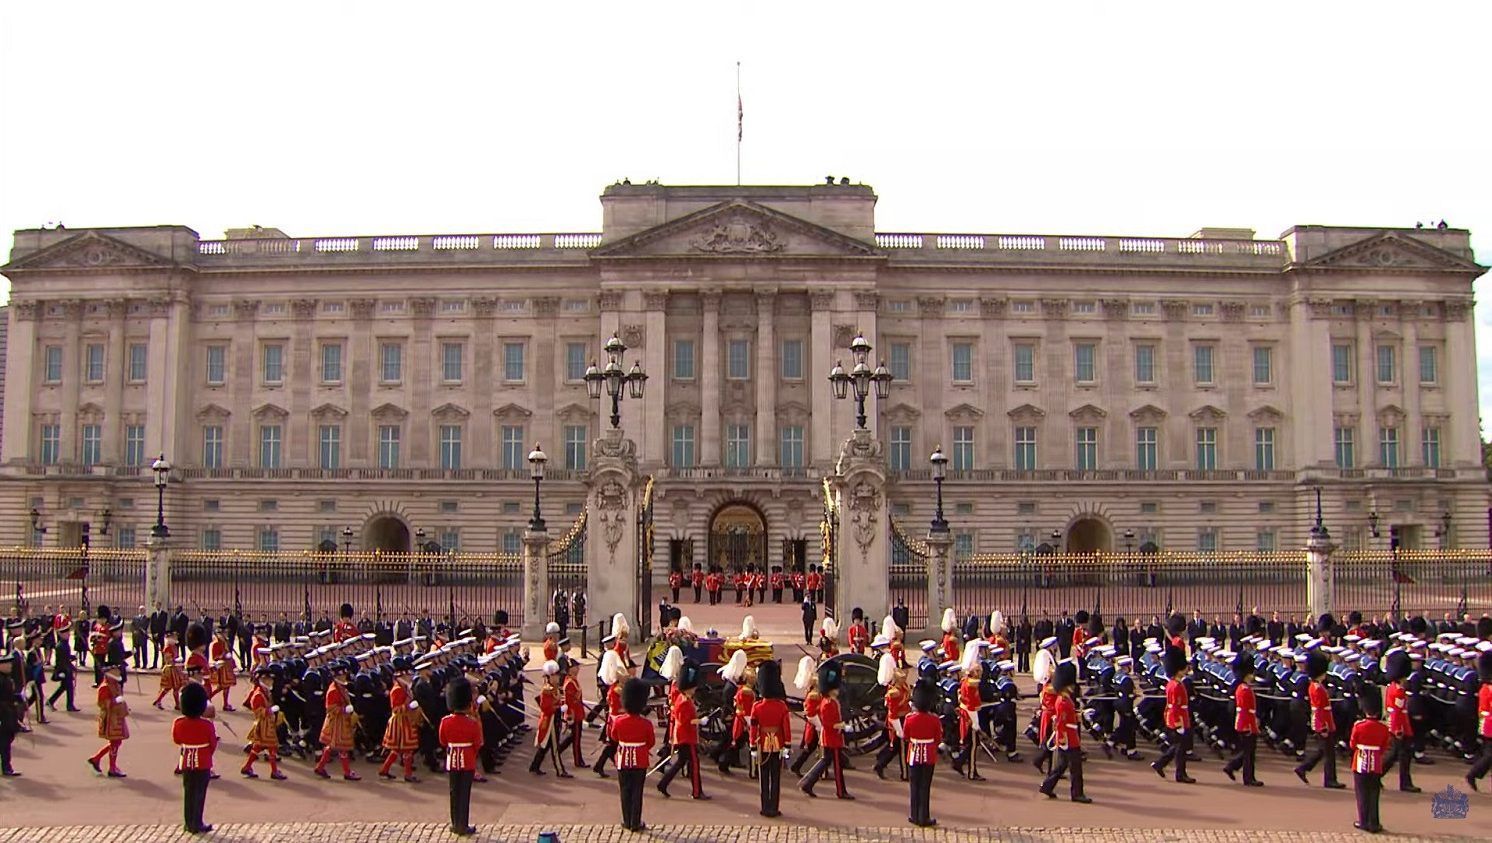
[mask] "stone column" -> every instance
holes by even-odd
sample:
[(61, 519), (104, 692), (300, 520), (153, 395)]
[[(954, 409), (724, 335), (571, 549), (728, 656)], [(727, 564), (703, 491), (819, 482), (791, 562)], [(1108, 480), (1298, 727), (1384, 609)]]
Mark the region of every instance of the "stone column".
[(32, 426), (33, 379), (36, 367), (32, 362), (38, 355), (39, 349), (36, 344), (36, 323), (41, 311), (41, 305), (33, 301), (12, 301), (8, 338), (7, 359), (9, 363), (6, 375), (4, 406), (7, 411), (4, 417), (3, 449), (0, 453), (6, 465), (23, 463), (32, 457), (31, 444), (36, 433)]
[(833, 461), (831, 416), (832, 398), (831, 387), (826, 378), (835, 362), (835, 351), (832, 347), (833, 334), (831, 322), (835, 294), (831, 291), (810, 292), (811, 312), (811, 331), (809, 352), (805, 363), (809, 368), (805, 375), (811, 391), (810, 452), (810, 464), (816, 467), (829, 467)]
[[(1377, 397), (1377, 386), (1376, 345), (1372, 330), (1372, 323), (1377, 307), (1377, 301), (1358, 301), (1355, 307), (1356, 321), (1356, 345), (1357, 357), (1354, 383), (1356, 387), (1360, 414), (1360, 429), (1362, 440), (1359, 444), (1358, 455), (1362, 465), (1383, 466), (1379, 444), (1379, 419)], [(1406, 465), (1404, 444), (1401, 438), (1399, 445), (1399, 465)]]
[(668, 295), (666, 291), (644, 292), (644, 347), (641, 354), (644, 371), (649, 376), (648, 399), (642, 402), (643, 426), (641, 449), (641, 459), (646, 466), (660, 466), (664, 464), (668, 440), (664, 413), (670, 381), (667, 355), (668, 343), (666, 318), (667, 314)]
[(106, 382), (105, 415), (102, 424), (101, 460), (106, 465), (121, 465), (124, 459), (123, 393), (129, 366), (125, 319), (129, 304), (124, 299), (112, 299), (103, 304), (108, 317), (109, 340), (106, 354), (112, 368)]
[(718, 291), (706, 291), (701, 295), (702, 309), (702, 338), (703, 346), (700, 369), (697, 373), (697, 381), (700, 385), (701, 403), (700, 466), (717, 466), (721, 463), (720, 408), (720, 395), (725, 383), (720, 362), (720, 345), (719, 312), (722, 297)]
[(775, 291), (762, 291), (756, 295), (758, 326), (757, 339), (755, 465), (768, 466), (777, 464), (775, 397), (777, 380), (775, 335), (773, 319), (776, 295)]
[(1446, 408), (1450, 429), (1442, 431), (1442, 464), (1446, 466), (1468, 467), (1480, 465), (1480, 430), (1475, 421), (1478, 417), (1478, 386), (1476, 372), (1476, 356), (1472, 324), (1472, 302), (1468, 300), (1445, 302), (1445, 325), (1446, 346), (1443, 364), (1443, 389), (1446, 396)]
[[(342, 379), (348, 399), (349, 414), (345, 433), (349, 467), (376, 467), (378, 455), (377, 422), (371, 417), (371, 409), (384, 403), (371, 404), (375, 392), (377, 347), (373, 339), (373, 317), (377, 301), (372, 298), (354, 298), (347, 303), (351, 318), (347, 323), (342, 355)], [(315, 377), (319, 383), (320, 352), (318, 348), (313, 365), (319, 370)], [(488, 332), (479, 331), (478, 337)]]
[(924, 637), (935, 639), (941, 638), (941, 619), (946, 608), (955, 607), (951, 571), (951, 548), (953, 544), (952, 533), (948, 530), (930, 530), (927, 534), (926, 542), (931, 552), (928, 562), (927, 605), (927, 629)]
[[(1400, 358), (1399, 379), (1405, 416), (1401, 429), (1402, 439), (1401, 446), (1404, 450), (1402, 465), (1410, 466), (1425, 466), (1422, 444), (1422, 416), (1417, 324), (1413, 318), (1402, 320), (1403, 334), (1399, 354)], [(1415, 307), (1415, 303), (1401, 304), (1401, 308)]]
[(882, 443), (867, 430), (855, 430), (844, 443), (831, 481), (838, 511), (839, 539), (835, 563), (836, 611), (845, 618), (854, 607), (861, 607), (868, 617), (878, 617), (889, 608), (888, 567), (890, 556), (888, 508), (886, 493), (886, 469)]
[(1332, 611), (1334, 578), (1331, 556), (1336, 547), (1322, 522), (1321, 515), (1320, 490), (1316, 489), (1316, 520), (1307, 539), (1305, 550), (1307, 570), (1307, 585), (1308, 603), (1311, 614), (1317, 618), (1324, 613)]
[(525, 610), (521, 633), (525, 640), (535, 641), (542, 638), (547, 619), (549, 584), (547, 565), (547, 555), (549, 538), (547, 530), (528, 529), (523, 533), (524, 604)]
[(171, 607), (171, 554), (168, 539), (156, 537), (152, 535), (147, 538), (146, 545), (147, 553), (145, 571), (145, 604), (152, 612), (157, 605), (166, 608)]
[(635, 443), (618, 429), (607, 429), (594, 444), (586, 502), (587, 530), (585, 553), (588, 576), (588, 608), (593, 617), (601, 621), (621, 612), (628, 620), (635, 637), (645, 633), (637, 617), (640, 577), (637, 568), (637, 515), (643, 490), (638, 472)]
[[(65, 332), (63, 359), (64, 367), (62, 393), (62, 406), (58, 422), (60, 427), (59, 454), (63, 462), (77, 463), (81, 457), (77, 419), (81, 393), (86, 367), (86, 344), (82, 339), (81, 324), (83, 306), (80, 300), (68, 300), (60, 303)], [(18, 360), (9, 365), (18, 366), (22, 361)]]
[[(432, 322), (436, 304), (435, 297), (415, 297), (408, 300), (412, 315), (412, 332), (407, 343), (401, 376), (403, 391), (410, 401), (408, 454), (414, 464), (430, 468), (440, 468), (440, 458), (436, 429), (439, 423), (432, 419), (430, 411), (436, 407), (434, 380), (433, 327)], [(490, 466), (490, 451), (485, 454), (473, 453), (468, 446), (462, 449), (461, 467)], [(464, 445), (472, 440), (472, 429), (484, 422), (490, 426), (491, 419), (468, 419), (466, 428), (463, 432)]]

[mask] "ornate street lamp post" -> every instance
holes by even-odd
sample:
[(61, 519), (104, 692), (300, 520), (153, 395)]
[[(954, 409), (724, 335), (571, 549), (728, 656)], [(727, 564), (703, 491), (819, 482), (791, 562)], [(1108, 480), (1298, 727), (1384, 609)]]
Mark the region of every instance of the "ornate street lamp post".
[(863, 431), (867, 426), (865, 403), (873, 388), (877, 401), (889, 398), (889, 388), (893, 377), (883, 362), (872, 370), (868, 362), (872, 347), (862, 334), (857, 334), (849, 346), (852, 353), (853, 367), (848, 373), (838, 361), (828, 375), (836, 398), (845, 400), (853, 390), (856, 407), (856, 428)]
[(637, 399), (643, 398), (645, 383), (648, 377), (643, 371), (639, 363), (634, 362), (630, 371), (623, 371), (623, 356), (628, 347), (614, 334), (603, 346), (609, 360), (603, 370), (593, 361), (584, 376), (589, 395), (594, 400), (600, 399), (603, 383), (607, 394), (612, 398), (611, 426), (615, 429), (620, 427), (620, 403), (624, 396), (624, 386), (628, 398)]
[(530, 520), (530, 530), (534, 532), (544, 532), (546, 528), (545, 522), (541, 514), (540, 501), (540, 488), (548, 458), (536, 442), (534, 450), (530, 452), (527, 458), (531, 468), (531, 476), (534, 482), (535, 489), (533, 514)]
[(158, 495), (158, 505), (157, 520), (152, 530), (152, 536), (158, 539), (169, 537), (169, 530), (164, 520), (164, 494), (167, 484), (171, 467), (162, 453), (152, 464), (151, 468), (154, 474), (154, 481)]
[(948, 533), (949, 525), (944, 516), (943, 499), (943, 485), (946, 475), (946, 467), (949, 461), (939, 445), (930, 457), (931, 469), (931, 474), (936, 490), (936, 503), (934, 516), (930, 525), (930, 531), (934, 533)]

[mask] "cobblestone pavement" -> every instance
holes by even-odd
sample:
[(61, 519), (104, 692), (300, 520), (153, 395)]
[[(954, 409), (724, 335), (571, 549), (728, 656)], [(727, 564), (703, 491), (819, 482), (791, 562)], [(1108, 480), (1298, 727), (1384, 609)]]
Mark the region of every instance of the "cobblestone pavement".
[[(130, 826), (81, 826), (47, 829), (45, 843), (100, 843), (104, 841), (233, 841), (239, 843), (281, 843), (288, 840), (303, 843), (372, 843), (470, 840), (533, 843), (543, 831), (558, 834), (558, 843), (620, 843), (624, 841), (663, 841), (670, 843), (891, 843), (922, 841), (937, 843), (1004, 841), (1011, 843), (1040, 843), (1078, 839), (1119, 843), (1163, 843), (1176, 840), (1191, 843), (1331, 843), (1374, 839), (1359, 833), (1259, 832), (1241, 829), (1195, 830), (1096, 828), (991, 828), (975, 830), (858, 828), (827, 829), (796, 826), (736, 826), (668, 825), (651, 827), (644, 833), (629, 833), (617, 826), (583, 825), (508, 825), (482, 828), (471, 838), (455, 838), (444, 825), (407, 823), (270, 823), (218, 825), (212, 835), (190, 836), (178, 827), (142, 825)], [(38, 840), (38, 829), (2, 829), (0, 843), (31, 843)], [(1480, 838), (1394, 836), (1394, 840), (1475, 840)]]

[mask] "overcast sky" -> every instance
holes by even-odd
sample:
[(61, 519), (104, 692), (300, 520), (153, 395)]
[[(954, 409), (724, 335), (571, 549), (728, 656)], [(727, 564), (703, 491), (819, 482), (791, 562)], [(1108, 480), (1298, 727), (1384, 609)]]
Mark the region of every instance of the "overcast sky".
[[(62, 220), (70, 227), (184, 223), (209, 238), (245, 224), (275, 225), (293, 235), (600, 230), (599, 191), (620, 177), (676, 183), (731, 183), (735, 179), (736, 61), (742, 61), (745, 183), (804, 184), (844, 175), (876, 188), (878, 230), (1185, 235), (1202, 226), (1250, 227), (1271, 238), (1293, 224), (1404, 226), (1441, 220), (1472, 230), (1481, 264), (1492, 263), (1492, 156), (1488, 155), (1489, 74), (1485, 56), (1492, 4), (1474, 2), (1024, 3), (489, 3), (261, 2), (251, 4), (4, 2), (0, 18), (0, 232)], [(1483, 416), (1492, 420), (1492, 306), (1478, 306)]]

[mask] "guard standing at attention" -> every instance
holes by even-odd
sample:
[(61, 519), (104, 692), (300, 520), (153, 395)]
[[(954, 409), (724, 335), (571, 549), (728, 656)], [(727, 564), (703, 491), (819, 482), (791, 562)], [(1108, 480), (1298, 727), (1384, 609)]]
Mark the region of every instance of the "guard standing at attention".
[(783, 761), (788, 754), (791, 741), (791, 717), (786, 702), (786, 692), (782, 681), (780, 663), (770, 659), (757, 667), (755, 701), (750, 712), (750, 739), (754, 762), (759, 771), (761, 815), (770, 818), (779, 816), (781, 773)]
[(937, 824), (930, 814), (930, 795), (937, 759), (937, 748), (943, 737), (943, 725), (936, 712), (941, 696), (936, 684), (928, 679), (920, 679), (911, 691), (911, 703), (914, 711), (906, 717), (904, 728), (910, 797), (909, 822), (920, 827), (929, 827)]
[(478, 749), (482, 742), (482, 730), (480, 722), (473, 712), (473, 691), (470, 682), (463, 676), (456, 676), (450, 680), (445, 689), (445, 700), (449, 714), (443, 717), (438, 728), (438, 741), (446, 751), (446, 768), (449, 780), (451, 830), (455, 835), (466, 836), (476, 833), (476, 828), (469, 823), (471, 790), (475, 772)]
[(206, 688), (192, 682), (182, 689), (180, 701), (181, 715), (174, 720), (172, 727), (172, 740), (180, 749), (179, 767), (183, 784), (184, 810), (184, 823), (186, 831), (195, 835), (210, 832), (214, 829), (203, 821), (206, 793), (211, 779), (213, 755), (218, 742), (215, 726), (211, 719), (215, 714), (210, 705)]
[(642, 820), (643, 792), (652, 748), (657, 740), (653, 723), (644, 715), (650, 691), (646, 683), (636, 678), (626, 678), (619, 683), (623, 711), (611, 719), (608, 725), (609, 734), (615, 744), (623, 828), (633, 832), (647, 830)]
[(1369, 685), (1360, 690), (1357, 701), (1364, 717), (1354, 725), (1350, 734), (1349, 747), (1352, 754), (1352, 765), (1358, 814), (1354, 827), (1370, 833), (1377, 833), (1383, 831), (1379, 816), (1379, 804), (1387, 750), (1392, 739), (1390, 729), (1380, 721), (1382, 705), (1377, 686)]
[(1387, 711), (1387, 726), (1394, 740), (1392, 749), (1385, 760), (1385, 769), (1397, 762), (1399, 769), (1399, 789), (1404, 792), (1419, 793), (1420, 789), (1413, 784), (1412, 777), (1414, 731), (1408, 705), (1410, 697), (1406, 684), (1411, 670), (1411, 659), (1405, 650), (1395, 650), (1386, 656), (1385, 673), (1388, 683), (1385, 694), (1385, 707)]
[(1168, 678), (1165, 694), (1164, 724), (1168, 740), (1166, 749), (1150, 767), (1164, 779), (1166, 766), (1174, 759), (1176, 765), (1174, 777), (1177, 782), (1190, 784), (1196, 781), (1186, 773), (1187, 756), (1192, 747), (1193, 740), (1189, 693), (1183, 679), (1189, 667), (1184, 650), (1173, 646), (1167, 648), (1164, 658)]

